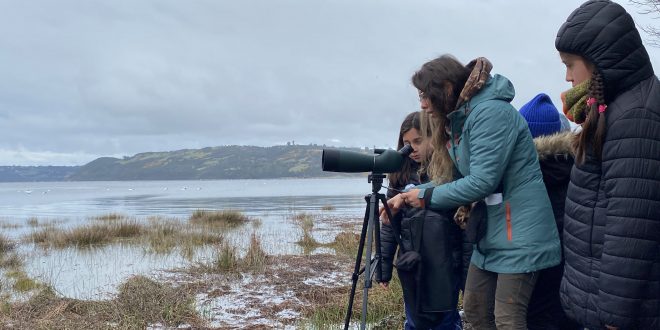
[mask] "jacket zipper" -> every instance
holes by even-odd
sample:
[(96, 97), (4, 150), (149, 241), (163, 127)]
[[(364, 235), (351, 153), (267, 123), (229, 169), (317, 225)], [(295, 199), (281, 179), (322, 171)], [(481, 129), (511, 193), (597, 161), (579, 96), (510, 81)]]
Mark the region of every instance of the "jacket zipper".
[(508, 241), (512, 241), (512, 232), (511, 217), (511, 213), (510, 204), (508, 201), (505, 203), (506, 215), (506, 219), (507, 237)]

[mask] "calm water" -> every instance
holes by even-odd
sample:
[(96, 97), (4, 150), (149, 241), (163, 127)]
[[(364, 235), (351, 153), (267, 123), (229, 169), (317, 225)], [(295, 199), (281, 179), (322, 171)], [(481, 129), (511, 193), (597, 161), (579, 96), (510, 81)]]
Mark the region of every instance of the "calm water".
[(295, 179), (273, 180), (220, 180), (198, 181), (142, 181), (23, 183), (0, 183), (0, 218), (4, 221), (22, 221), (31, 217), (62, 218), (76, 219), (112, 212), (118, 212), (133, 216), (187, 216), (194, 209), (219, 209), (231, 207), (252, 213), (276, 212), (292, 207), (303, 210), (307, 209), (312, 210), (324, 205), (334, 205), (341, 213), (352, 212), (365, 207), (362, 197), (370, 192), (371, 186), (365, 178), (352, 178), (348, 179)]
[[(192, 181), (64, 182), (42, 183), (0, 183), (0, 223), (6, 236), (19, 240), (36, 229), (27, 224), (28, 219), (37, 218), (40, 223), (52, 222), (59, 228), (75, 227), (90, 222), (90, 217), (112, 213), (117, 213), (142, 219), (152, 216), (174, 217), (185, 221), (195, 209), (217, 210), (224, 209), (236, 209), (262, 222), (259, 226), (247, 226), (228, 234), (226, 238), (240, 249), (246, 248), (246, 240), (253, 232), (260, 237), (264, 248), (270, 254), (294, 254), (303, 252), (295, 242), (300, 238), (299, 229), (288, 219), (292, 214), (304, 212), (330, 217), (338, 216), (359, 219), (363, 218), (365, 205), (364, 196), (371, 192), (371, 185), (365, 177), (341, 179), (224, 180)], [(202, 261), (209, 256), (209, 249), (200, 249), (192, 260), (187, 260), (178, 253), (163, 255), (148, 253), (141, 247), (115, 245), (89, 250), (68, 249), (60, 250), (45, 250), (30, 244), (22, 244), (20, 252), (26, 257), (26, 270), (29, 275), (49, 284), (64, 296), (88, 299), (104, 298), (115, 291), (117, 285), (133, 274), (152, 274), (160, 270), (186, 266), (191, 262)], [(316, 222), (314, 236), (321, 241), (330, 241), (335, 234), (322, 223)], [(335, 207), (330, 211), (320, 210), (327, 205)]]

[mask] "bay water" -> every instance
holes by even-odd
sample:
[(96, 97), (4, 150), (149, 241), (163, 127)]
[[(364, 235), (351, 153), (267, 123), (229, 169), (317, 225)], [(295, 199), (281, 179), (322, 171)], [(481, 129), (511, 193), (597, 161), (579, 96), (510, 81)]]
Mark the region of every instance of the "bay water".
[[(50, 285), (63, 296), (82, 299), (103, 299), (113, 294), (119, 284), (132, 275), (152, 275), (156, 272), (204, 261), (210, 254), (208, 249), (201, 248), (192, 259), (183, 257), (180, 253), (158, 254), (145, 252), (144, 248), (128, 245), (113, 245), (92, 249), (44, 249), (27, 242), (24, 238), (36, 230), (29, 222), (49, 223), (56, 228), (72, 228), (90, 223), (92, 217), (116, 213), (139, 220), (154, 216), (187, 220), (194, 210), (237, 210), (257, 221), (258, 225), (246, 225), (226, 236), (239, 249), (245, 249), (250, 236), (254, 234), (259, 237), (266, 252), (273, 255), (302, 253), (302, 248), (295, 243), (300, 237), (299, 229), (290, 219), (293, 214), (305, 213), (322, 216), (318, 219), (338, 218), (361, 225), (366, 203), (364, 197), (372, 191), (366, 177), (314, 179), (224, 180), (186, 181), (38, 182), (0, 183), (0, 227), (4, 235), (20, 243), (19, 251), (25, 258), (25, 269), (29, 276)], [(335, 233), (321, 222), (315, 222), (315, 238), (322, 242), (332, 240)]]

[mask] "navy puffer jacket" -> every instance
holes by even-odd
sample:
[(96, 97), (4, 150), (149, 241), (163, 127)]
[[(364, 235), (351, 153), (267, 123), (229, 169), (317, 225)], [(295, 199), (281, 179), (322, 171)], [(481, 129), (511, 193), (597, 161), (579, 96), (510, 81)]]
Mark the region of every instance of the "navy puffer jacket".
[(574, 11), (558, 32), (556, 47), (559, 51), (579, 55), (589, 60), (604, 77), (606, 108), (606, 132), (600, 161), (588, 147), (585, 163), (573, 166), (565, 207), (564, 232), (565, 271), (561, 286), (562, 304), (568, 316), (590, 329), (599, 329), (608, 324), (623, 329), (660, 329), (660, 86), (640, 37), (630, 16), (620, 5), (604, 0), (588, 1)]

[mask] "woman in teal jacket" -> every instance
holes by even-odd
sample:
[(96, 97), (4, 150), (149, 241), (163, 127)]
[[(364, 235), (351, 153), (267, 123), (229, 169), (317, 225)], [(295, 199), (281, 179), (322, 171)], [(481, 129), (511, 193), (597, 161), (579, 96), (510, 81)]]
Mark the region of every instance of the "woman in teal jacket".
[[(432, 182), (398, 195), (387, 202), (395, 212), (405, 204), (415, 207), (428, 207), (434, 209), (450, 209), (482, 200), (487, 204), (487, 230), (473, 253), (467, 279), (464, 301), (465, 317), (476, 329), (526, 329), (526, 315), (527, 305), (537, 278), (537, 271), (557, 265), (560, 261), (560, 246), (551, 206), (543, 181), (534, 144), (526, 121), (510, 103), (515, 94), (513, 86), (507, 78), (489, 73), (492, 66), (486, 58), (479, 58), (464, 66), (452, 56), (445, 55), (425, 64), (412, 78), (413, 85), (418, 89), (422, 110), (430, 115), (433, 128), (433, 148), (448, 148), (450, 160), (434, 156), (431, 162), (431, 177), (435, 179), (434, 173), (446, 173), (447, 167), (455, 166), (459, 179), (437, 186)], [(433, 189), (430, 205), (422, 205), (425, 189)]]

